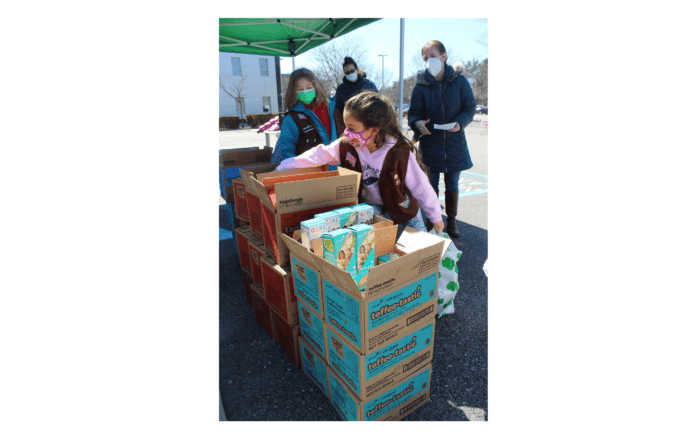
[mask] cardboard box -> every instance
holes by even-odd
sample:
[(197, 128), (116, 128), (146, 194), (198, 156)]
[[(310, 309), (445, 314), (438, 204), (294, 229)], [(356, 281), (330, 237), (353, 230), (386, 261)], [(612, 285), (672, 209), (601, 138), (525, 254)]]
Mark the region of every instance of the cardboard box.
[[(250, 262), (251, 272), (253, 275), (254, 284), (264, 291), (264, 282), (262, 272), (262, 259), (267, 255), (264, 249), (261, 244), (255, 243), (251, 240), (249, 240), (248, 245), (250, 256)], [(264, 292), (263, 293), (263, 297), (265, 297)]]
[(305, 262), (305, 258), (305, 254), (300, 253), (295, 258), (295, 254), (290, 254), (291, 268), (294, 280), (293, 284), (298, 301), (303, 300), (307, 306), (319, 319), (323, 320), (324, 316), (324, 306), (322, 298), (322, 281), (320, 272), (313, 268), (313, 263)]
[(240, 219), (245, 221), (249, 221), (249, 216), (247, 204), (246, 195), (245, 185), (241, 177), (232, 180), (233, 192), (233, 197), (235, 208), (236, 217)]
[(328, 382), (331, 403), (344, 420), (359, 421), (397, 421), (403, 419), (418, 408), (430, 401), (430, 384), (432, 369), (432, 362), (383, 392), (378, 396), (369, 400), (362, 400), (352, 393), (332, 369), (329, 369)]
[[(264, 229), (263, 235), (266, 249), (280, 266), (289, 266), (289, 251), (281, 238), (282, 235), (293, 236), (294, 231), (300, 229), (300, 222), (313, 218), (316, 213), (325, 212), (341, 207), (356, 205), (361, 174), (341, 167), (336, 171), (338, 175), (323, 178), (275, 183), (274, 188), (275, 201), (270, 197), (270, 193), (261, 181), (267, 178), (327, 172), (328, 165), (284, 171), (269, 171), (269, 164), (241, 170), (248, 195), (254, 189), (262, 205), (262, 216), (261, 223)], [(251, 223), (256, 222), (249, 202), (249, 211)]]
[(326, 360), (328, 359), (326, 343), (326, 333), (323, 320), (310, 310), (309, 306), (302, 300), (298, 300), (298, 311), (300, 328), (300, 332), (304, 337), (311, 348), (315, 350), (318, 355)]
[(255, 320), (258, 325), (268, 334), (273, 341), (276, 341), (276, 335), (274, 330), (273, 317), (273, 313), (265, 301), (261, 296), (260, 288), (252, 284), (251, 288), (253, 292), (252, 296)]
[(329, 369), (326, 363), (314, 350), (310, 348), (308, 343), (303, 336), (299, 336), (299, 343), (301, 354), (302, 369), (321, 390), (326, 397), (330, 398), (329, 391), (328, 375)]
[(432, 361), (434, 345), (434, 323), (432, 322), (421, 328), (417, 328), (411, 333), (399, 339), (396, 339), (381, 349), (369, 355), (362, 355), (340, 337), (333, 327), (326, 323), (327, 348), (328, 352), (327, 363), (359, 399), (367, 400), (378, 395), (383, 391)]
[[(250, 227), (242, 227), (240, 228), (234, 229), (236, 236), (240, 265), (241, 263), (242, 270), (247, 271), (252, 274), (253, 273), (250, 259), (249, 243), (259, 247), (263, 245), (262, 241), (253, 235)], [(259, 285), (263, 285), (260, 282)]]
[(234, 202), (234, 189), (232, 180), (240, 177), (240, 168), (244, 166), (251, 166), (255, 164), (266, 163), (270, 162), (273, 148), (238, 148), (234, 149), (220, 150), (219, 155), (219, 169), (220, 191), (222, 197), (228, 202)]
[(379, 255), (393, 251), (404, 253), (401, 258), (369, 269), (365, 290), (360, 290), (351, 275), (322, 258), (322, 250), (316, 241), (312, 242), (313, 252), (308, 251), (297, 241), (284, 236), (286, 242), (295, 257), (303, 255), (305, 263), (321, 273), (324, 308), (324, 322), (331, 324), (360, 354), (367, 355), (408, 334), (434, 320), (437, 306), (438, 266), (449, 245), (450, 240), (407, 227), (395, 247), (386, 247), (379, 235), (379, 230), (375, 229), (375, 249)]
[(244, 283), (246, 298), (247, 303), (252, 306), (252, 291), (251, 287), (254, 283), (252, 275), (248, 270), (242, 269), (242, 274)]
[(281, 316), (288, 325), (295, 325), (299, 323), (297, 299), (294, 293), (293, 278), (290, 267), (280, 267), (271, 257), (267, 256), (261, 259), (262, 275), (266, 301), (273, 311)]
[(300, 335), (300, 325), (290, 325), (276, 313), (273, 312), (273, 321), (274, 329), (278, 343), (282, 349), (287, 355), (295, 368), (300, 369), (301, 367), (301, 359), (298, 339)]

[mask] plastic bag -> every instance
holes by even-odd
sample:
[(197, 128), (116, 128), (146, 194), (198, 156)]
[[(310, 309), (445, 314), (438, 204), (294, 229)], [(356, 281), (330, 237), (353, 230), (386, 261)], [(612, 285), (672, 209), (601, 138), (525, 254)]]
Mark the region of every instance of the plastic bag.
[[(437, 317), (441, 317), (442, 315), (454, 313), (454, 299), (459, 288), (457, 263), (463, 253), (457, 249), (452, 240), (440, 264), (439, 270), (438, 291)], [(437, 235), (450, 240), (449, 235), (444, 232)], [(436, 234), (434, 229), (428, 233)]]

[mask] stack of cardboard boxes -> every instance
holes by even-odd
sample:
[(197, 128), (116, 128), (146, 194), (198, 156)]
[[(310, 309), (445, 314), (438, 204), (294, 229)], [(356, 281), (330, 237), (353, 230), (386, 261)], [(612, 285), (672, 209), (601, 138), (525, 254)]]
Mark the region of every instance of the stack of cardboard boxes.
[(236, 230), (244, 281), (251, 283), (251, 298), (257, 322), (273, 340), (279, 344), (297, 368), (301, 368), (299, 311), (290, 268), (289, 252), (279, 235), (292, 235), (301, 222), (321, 211), (356, 204), (359, 185), (359, 174), (345, 170), (329, 172), (326, 165), (310, 169), (278, 172), (274, 171), (277, 165), (268, 164), (249, 167), (241, 170), (241, 180), (245, 190), (247, 210), (251, 226)]
[[(363, 289), (351, 273), (324, 258), (323, 239), (312, 240), (307, 248), (300, 238), (282, 236), (289, 250), (295, 289), (298, 299), (301, 332), (300, 343), (303, 370), (323, 391), (341, 416), (347, 420), (400, 420), (428, 401), (432, 361), (439, 264), (449, 244), (445, 239), (407, 228), (394, 246), (397, 226), (382, 217), (374, 216), (372, 227), (375, 234), (375, 265), (369, 268)], [(395, 252), (399, 257), (378, 266), (376, 258)]]
[(265, 163), (269, 163), (272, 153), (272, 148), (265, 148), (261, 149), (254, 147), (249, 148), (240, 148), (219, 150), (219, 173), (220, 193), (221, 197), (225, 200), (230, 224), (233, 229), (243, 226), (250, 222), (247, 206), (245, 187), (241, 178), (240, 170), (248, 167)]
[[(236, 230), (247, 295), (251, 296), (257, 322), (285, 351), (297, 368), (301, 368), (326, 395), (344, 420), (400, 420), (428, 401), (431, 375), (439, 263), (449, 244), (448, 240), (408, 228), (395, 245), (397, 225), (375, 214), (370, 221), (374, 235), (374, 254), (365, 254), (357, 247), (356, 254), (362, 253), (363, 283), (358, 282), (357, 269), (349, 271), (325, 259), (323, 238), (309, 235), (302, 243), (300, 224), (324, 212), (357, 205), (360, 174), (340, 168), (332, 174), (327, 172), (327, 166), (288, 171), (274, 172), (276, 165), (267, 164), (240, 170), (251, 225)], [(395, 257), (379, 265), (377, 258), (394, 253)]]

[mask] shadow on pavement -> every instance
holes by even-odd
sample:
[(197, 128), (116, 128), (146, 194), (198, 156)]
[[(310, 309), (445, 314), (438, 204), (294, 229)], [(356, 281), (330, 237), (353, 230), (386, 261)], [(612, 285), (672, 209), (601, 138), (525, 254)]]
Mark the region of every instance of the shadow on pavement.
[[(341, 420), (322, 391), (300, 370), (296, 369), (281, 348), (255, 323), (253, 309), (246, 301), (240, 266), (233, 239), (220, 240), (219, 255), (219, 342), (220, 365), (219, 378), (220, 392), (227, 420), (234, 421), (332, 421)], [(437, 319), (430, 402), (407, 417), (405, 421), (468, 421), (465, 412), (477, 408), (488, 411), (487, 386), (487, 279), (482, 269), (487, 256), (487, 231), (459, 221), (461, 237), (455, 244), (463, 254), (458, 263), (460, 289), (455, 298), (455, 313)], [(230, 230), (225, 206), (220, 207), (220, 228)]]

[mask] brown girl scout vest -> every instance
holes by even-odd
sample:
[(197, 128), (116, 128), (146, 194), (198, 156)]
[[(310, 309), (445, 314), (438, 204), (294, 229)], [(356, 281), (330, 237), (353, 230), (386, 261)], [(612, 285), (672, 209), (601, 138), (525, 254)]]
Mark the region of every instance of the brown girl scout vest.
[[(410, 220), (418, 213), (419, 203), (411, 194), (405, 184), (405, 180), (410, 153), (410, 145), (400, 141), (387, 152), (379, 178), (378, 185), (383, 204), (387, 209), (392, 221), (396, 224), (401, 224)], [(341, 140), (339, 146), (340, 166), (363, 174), (359, 156), (356, 150), (346, 140)], [(407, 195), (410, 200), (408, 207), (402, 207), (402, 203), (406, 201)], [(361, 177), (358, 198), (361, 196), (363, 185)], [(351, 161), (348, 157), (348, 154), (355, 159)]]

